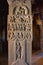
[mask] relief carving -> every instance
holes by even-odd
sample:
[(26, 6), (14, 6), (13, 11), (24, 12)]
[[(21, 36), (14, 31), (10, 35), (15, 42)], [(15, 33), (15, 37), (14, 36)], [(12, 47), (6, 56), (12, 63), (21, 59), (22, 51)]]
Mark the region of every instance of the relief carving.
[[(23, 56), (23, 51), (24, 53), (23, 48), (24, 50), (23, 45), (24, 44), (26, 43), (23, 41), (26, 40), (31, 41), (31, 21), (30, 23), (31, 19), (29, 14), (29, 10), (28, 6), (25, 5), (25, 3), (20, 3), (20, 5), (18, 5), (14, 6), (12, 15), (9, 16), (8, 29), (8, 41), (10, 41), (10, 40), (14, 42), (16, 39), (16, 42), (14, 43), (16, 46), (16, 54), (15, 52), (16, 56), (16, 60), (21, 59)], [(22, 42), (20, 41), (24, 42), (24, 43), (20, 43)], [(11, 0), (13, 1), (15, 0)]]
[(21, 44), (18, 39), (16, 42), (16, 60), (19, 59), (21, 59), (21, 50), (22, 52)]
[[(21, 6), (17, 6), (13, 9), (13, 16), (10, 16), (10, 21), (9, 20), (8, 29), (10, 32), (9, 32), (9, 39), (12, 39), (13, 41), (18, 38), (19, 40), (24, 40), (26, 37), (27, 39), (31, 39), (31, 35), (30, 32), (31, 32), (31, 24), (29, 24), (29, 17), (28, 14), (29, 14), (29, 11), (27, 6), (21, 5)], [(21, 55), (19, 52), (21, 50), (19, 49), (19, 51), (17, 52), (17, 58), (18, 58), (18, 55), (20, 55), (19, 58)], [(16, 43), (17, 46), (17, 48), (20, 48), (20, 47), (18, 47), (18, 46), (20, 46), (20, 43)], [(26, 32), (26, 31), (29, 31), (25, 35), (23, 34), (24, 31)], [(20, 31), (20, 32), (19, 32), (16, 34), (15, 31)], [(24, 17), (22, 17), (23, 15)], [(21, 32), (21, 31), (23, 31)], [(19, 22), (20, 22), (20, 23)], [(18, 44), (18, 45), (17, 44)], [(18, 53), (19, 53), (19, 54)]]

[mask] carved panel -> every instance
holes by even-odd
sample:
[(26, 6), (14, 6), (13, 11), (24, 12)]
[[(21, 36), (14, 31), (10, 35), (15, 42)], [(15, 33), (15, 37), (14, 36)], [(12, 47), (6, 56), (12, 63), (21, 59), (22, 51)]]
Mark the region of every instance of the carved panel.
[[(21, 61), (20, 60), (24, 60), (24, 61), (22, 65), (29, 65), (29, 62), (27, 61), (28, 59), (26, 60), (27, 56), (26, 55), (28, 55), (27, 53), (29, 53), (27, 52), (28, 49), (26, 50), (26, 48), (28, 48), (28, 47), (26, 47), (28, 44), (31, 44), (31, 40), (32, 40), (32, 34), (31, 33), (32, 33), (32, 22), (31, 22), (31, 14), (30, 13), (31, 8), (29, 8), (28, 4), (30, 4), (31, 7), (30, 1), (28, 3), (20, 1), (17, 0), (17, 1), (15, 1), (13, 0), (11, 1), (11, 4), (9, 4), (9, 7), (11, 7), (11, 8), (9, 8), (9, 15), (8, 15), (8, 42), (9, 44), (12, 44), (13, 48), (12, 50), (14, 54), (12, 54), (14, 58), (13, 58), (14, 60), (12, 61), (12, 58), (10, 54), (10, 61), (11, 62), (10, 65), (15, 65), (15, 63), (17, 63), (17, 65), (20, 65)], [(11, 50), (8, 51), (11, 53)], [(10, 10), (12, 11), (10, 12)], [(11, 8), (13, 8), (11, 9)], [(12, 13), (10, 14), (10, 13)], [(14, 42), (12, 43), (12, 42)], [(18, 62), (20, 62), (18, 63)], [(10, 47), (11, 48), (11, 47)], [(31, 51), (31, 50), (30, 50)]]

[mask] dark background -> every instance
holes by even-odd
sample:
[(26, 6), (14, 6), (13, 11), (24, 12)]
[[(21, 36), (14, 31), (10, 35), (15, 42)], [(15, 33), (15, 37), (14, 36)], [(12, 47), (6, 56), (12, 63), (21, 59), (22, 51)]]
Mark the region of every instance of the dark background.
[[(4, 52), (4, 54), (7, 50), (8, 45), (7, 42), (7, 22), (8, 10), (8, 5), (7, 0), (0, 0), (0, 44), (2, 47), (2, 52)], [(3, 30), (4, 32), (6, 34), (3, 34)], [(4, 40), (3, 38), (4, 35)]]

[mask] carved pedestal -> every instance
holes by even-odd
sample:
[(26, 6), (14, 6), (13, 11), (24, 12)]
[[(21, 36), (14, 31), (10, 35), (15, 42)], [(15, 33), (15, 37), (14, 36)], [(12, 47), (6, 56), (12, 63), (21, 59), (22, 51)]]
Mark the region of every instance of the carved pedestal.
[(31, 1), (29, 0), (8, 0), (9, 8), (8, 22), (7, 26), (8, 25), (7, 31), (8, 29), (8, 36), (7, 34), (8, 38), (8, 59), (9, 65), (31, 65), (31, 56), (32, 52), (31, 54), (32, 50), (31, 51), (32, 47), (32, 23), (31, 10)]

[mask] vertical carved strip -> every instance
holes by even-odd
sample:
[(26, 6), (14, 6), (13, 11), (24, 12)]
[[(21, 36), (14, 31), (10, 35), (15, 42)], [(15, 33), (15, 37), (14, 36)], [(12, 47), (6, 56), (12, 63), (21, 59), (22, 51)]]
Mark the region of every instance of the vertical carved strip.
[[(19, 0), (14, 1), (16, 0), (8, 0), (9, 5), (9, 9), (8, 22), (8, 37), (9, 51), (9, 58), (10, 56), (9, 61), (9, 65), (30, 65), (28, 64), (32, 65), (30, 64), (31, 62), (31, 50), (32, 36), (32, 23), (31, 19), (32, 21), (31, 16), (31, 2), (27, 0), (28, 1), (21, 0), (23, 1)], [(12, 45), (12, 46), (11, 47), (11, 45)], [(12, 49), (11, 50), (11, 48), (12, 48)]]

